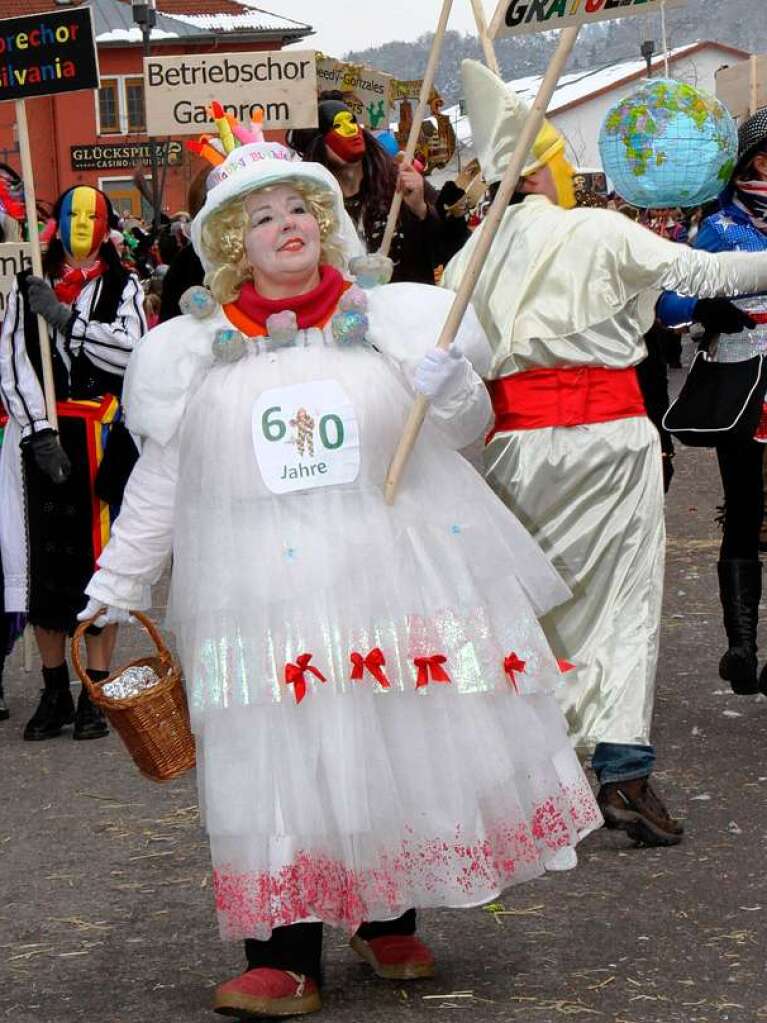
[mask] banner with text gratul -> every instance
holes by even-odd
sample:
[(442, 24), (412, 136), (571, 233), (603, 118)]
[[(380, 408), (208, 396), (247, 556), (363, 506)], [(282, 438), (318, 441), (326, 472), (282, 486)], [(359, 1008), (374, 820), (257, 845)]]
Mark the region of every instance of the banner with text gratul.
[(661, 12), (662, 8), (668, 9), (683, 6), (688, 0), (500, 0), (489, 28), (489, 36), (516, 35), (544, 31), (549, 31), (590, 24), (609, 19)]

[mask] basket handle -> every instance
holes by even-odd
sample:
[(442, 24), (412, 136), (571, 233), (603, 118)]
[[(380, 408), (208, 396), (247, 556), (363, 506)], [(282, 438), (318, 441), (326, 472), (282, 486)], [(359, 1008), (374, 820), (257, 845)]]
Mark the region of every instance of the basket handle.
[[(84, 636), (88, 628), (105, 612), (107, 608), (101, 608), (93, 617), (80, 623), (74, 632), (71, 643), (72, 664), (80, 680), (90, 697), (99, 697), (98, 689), (89, 677), (82, 661), (81, 653)], [(143, 612), (133, 609), (129, 614), (138, 621), (146, 630), (156, 645), (160, 659), (164, 662), (170, 663), (172, 658), (161, 634), (154, 623)]]

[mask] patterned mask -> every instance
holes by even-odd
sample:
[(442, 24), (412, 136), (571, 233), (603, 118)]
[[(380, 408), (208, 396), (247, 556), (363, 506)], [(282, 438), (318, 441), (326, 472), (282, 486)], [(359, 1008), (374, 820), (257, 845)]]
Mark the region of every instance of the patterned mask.
[(106, 199), (102, 192), (89, 186), (79, 186), (70, 190), (65, 196), (61, 205), (58, 230), (65, 251), (77, 260), (85, 259), (97, 252), (108, 234), (108, 212)]
[(326, 146), (337, 156), (345, 162), (350, 163), (359, 162), (365, 154), (366, 148), (364, 136), (360, 126), (347, 106), (340, 101), (328, 100), (319, 104), (319, 122)]

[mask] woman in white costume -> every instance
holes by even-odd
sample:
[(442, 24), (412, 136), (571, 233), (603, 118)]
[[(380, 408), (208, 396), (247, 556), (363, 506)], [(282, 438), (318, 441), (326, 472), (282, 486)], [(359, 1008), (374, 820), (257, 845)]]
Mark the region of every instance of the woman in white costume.
[[(446, 292), (416, 284), (381, 285), (363, 293), (340, 273), (339, 227), (347, 222), (334, 176), (317, 164), (297, 162), (277, 144), (251, 143), (235, 150), (212, 173), (206, 203), (193, 224), (193, 238), (215, 298), (196, 293), (198, 312), (159, 326), (143, 339), (128, 372), (128, 424), (145, 442), (110, 543), (89, 586), (90, 610), (147, 607), (147, 585), (156, 582), (173, 551), (169, 620), (177, 636), (198, 747), (200, 800), (211, 845), (216, 905), (223, 939), (245, 939), (249, 970), (217, 989), (215, 1007), (222, 1014), (253, 1016), (312, 1012), (317, 1009), (323, 922), (342, 928), (379, 976), (401, 979), (431, 975), (434, 959), (415, 934), (417, 907), (477, 906), (507, 887), (569, 861), (579, 836), (602, 823), (589, 787), (571, 749), (553, 691), (565, 682), (537, 619), (569, 593), (522, 527), (458, 452), (486, 430), (491, 407), (479, 374), (487, 370), (488, 345), (475, 317), (469, 314), (449, 355), (433, 348), (451, 301)], [(383, 500), (385, 470), (417, 389), (432, 399), (427, 424), (395, 507)]]
[[(487, 378), (497, 418), (484, 455), (487, 481), (537, 540), (574, 593), (542, 622), (556, 652), (574, 662), (573, 682), (560, 693), (575, 747), (590, 754), (600, 783), (599, 802), (608, 826), (625, 829), (633, 839), (648, 845), (670, 845), (679, 842), (683, 827), (671, 818), (649, 780), (656, 756), (650, 737), (660, 627), (665, 545), (660, 438), (646, 413), (634, 368), (647, 356), (643, 336), (652, 325), (661, 288), (704, 297), (757, 293), (767, 284), (767, 257), (732, 253), (715, 255), (695, 251), (660, 238), (615, 211), (573, 208), (572, 168), (565, 159), (563, 138), (547, 122), (533, 147), (516, 196), (499, 226), (472, 300), (494, 352)], [(527, 116), (527, 108), (491, 71), (474, 61), (465, 61), (462, 69), (466, 101), (476, 151), (488, 184), (500, 181)], [(442, 284), (457, 290), (479, 232), (447, 267)]]

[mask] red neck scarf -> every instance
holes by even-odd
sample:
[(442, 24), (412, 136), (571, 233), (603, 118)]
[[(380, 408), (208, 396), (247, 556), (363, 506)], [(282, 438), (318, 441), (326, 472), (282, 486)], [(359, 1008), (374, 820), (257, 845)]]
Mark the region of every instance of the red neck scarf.
[(99, 260), (93, 265), (85, 269), (66, 266), (61, 277), (54, 285), (54, 291), (59, 300), (67, 304), (71, 304), (76, 300), (86, 283), (102, 275), (108, 269), (106, 264), (103, 260)]
[(269, 316), (291, 309), (296, 315), (298, 327), (304, 329), (315, 326), (323, 326), (337, 306), (339, 300), (347, 285), (341, 273), (334, 267), (326, 265), (319, 267), (320, 283), (315, 289), (299, 295), (277, 299), (268, 299), (257, 292), (253, 283), (249, 280), (242, 286), (239, 297), (233, 305), (251, 321), (264, 328)]

